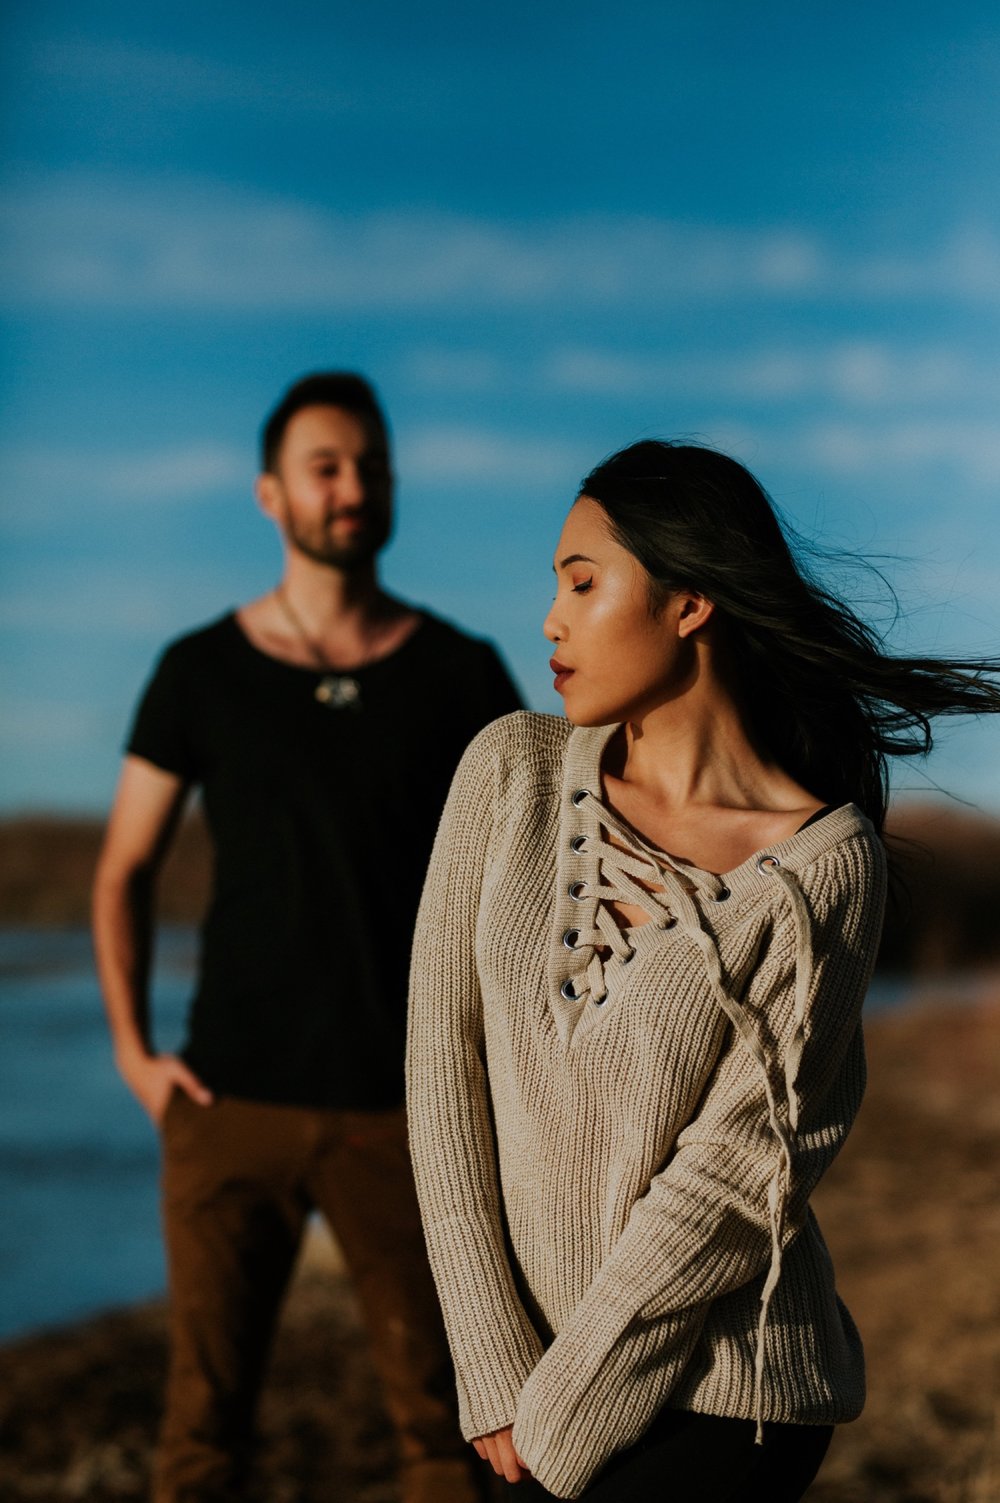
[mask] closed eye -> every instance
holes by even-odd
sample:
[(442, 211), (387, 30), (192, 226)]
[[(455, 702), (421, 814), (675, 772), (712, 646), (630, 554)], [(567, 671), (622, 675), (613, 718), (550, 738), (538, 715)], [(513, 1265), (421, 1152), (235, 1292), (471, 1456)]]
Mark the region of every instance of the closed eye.
[(573, 593), (586, 593), (591, 589), (593, 582), (592, 576), (586, 580), (581, 582), (573, 587)]

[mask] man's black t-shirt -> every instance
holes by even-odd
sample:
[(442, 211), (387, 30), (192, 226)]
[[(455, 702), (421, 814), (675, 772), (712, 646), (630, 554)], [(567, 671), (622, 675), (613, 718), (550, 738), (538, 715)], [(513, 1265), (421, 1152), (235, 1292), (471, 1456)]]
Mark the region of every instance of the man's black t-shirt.
[(401, 1101), (408, 962), (416, 911), (436, 826), (455, 767), (469, 740), (489, 721), (519, 706), (517, 693), (494, 649), (426, 613), (415, 631), (396, 652), (351, 674), (360, 686), (359, 707), (334, 709), (316, 701), (322, 673), (273, 659), (252, 645), (232, 614), (169, 645), (143, 695), (126, 750), (200, 787), (216, 854), (213, 897), (203, 930), (199, 981), (183, 1056), (214, 1092), (252, 1100), (318, 1107), (378, 1109)]

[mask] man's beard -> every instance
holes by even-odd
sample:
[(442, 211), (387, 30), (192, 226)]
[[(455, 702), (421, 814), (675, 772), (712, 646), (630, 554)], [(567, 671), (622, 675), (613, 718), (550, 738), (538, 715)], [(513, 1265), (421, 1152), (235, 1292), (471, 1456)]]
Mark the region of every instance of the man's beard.
[(325, 524), (305, 525), (297, 522), (286, 508), (284, 530), (288, 542), (300, 552), (315, 562), (347, 571), (368, 565), (388, 539), (389, 529), (387, 522), (378, 517), (367, 517), (360, 531), (347, 541), (334, 541)]

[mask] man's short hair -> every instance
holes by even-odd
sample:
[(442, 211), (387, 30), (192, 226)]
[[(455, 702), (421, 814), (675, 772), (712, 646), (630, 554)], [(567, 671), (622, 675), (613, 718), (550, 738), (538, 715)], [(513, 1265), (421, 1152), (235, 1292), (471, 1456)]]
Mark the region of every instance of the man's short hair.
[(340, 371), (311, 373), (295, 382), (286, 392), (266, 420), (261, 431), (261, 463), (263, 472), (276, 473), (281, 445), (289, 422), (296, 413), (304, 408), (319, 405), (338, 407), (357, 416), (365, 425), (371, 439), (388, 453), (389, 439), (386, 420), (373, 388), (368, 381), (356, 373)]

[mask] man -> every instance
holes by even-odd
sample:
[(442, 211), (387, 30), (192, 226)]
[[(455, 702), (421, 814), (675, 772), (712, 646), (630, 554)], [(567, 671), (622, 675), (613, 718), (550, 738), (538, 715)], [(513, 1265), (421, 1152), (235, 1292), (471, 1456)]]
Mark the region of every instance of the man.
[[(236, 1498), (246, 1475), (254, 1410), (274, 1324), (309, 1212), (318, 1206), (336, 1232), (359, 1295), (400, 1450), (404, 1503), (468, 1503), (482, 1484), (453, 1417), (453, 1383), (419, 1227), (402, 1113), (406, 980), (412, 927), (430, 846), (454, 767), (470, 738), (488, 721), (518, 706), (517, 694), (493, 649), (381, 590), (375, 563), (392, 527), (392, 482), (387, 431), (373, 391), (358, 375), (329, 373), (306, 377), (290, 389), (265, 424), (257, 499), (283, 538), (285, 569), (275, 590), (168, 646), (139, 704), (96, 878), (94, 907), (97, 954), (116, 1058), (122, 1077), (163, 1133), (163, 1217), (170, 1273), (171, 1359), (153, 1494), (156, 1503)], [(204, 929), (199, 982), (181, 1055), (156, 1053), (151, 1042), (146, 992), (154, 880), (188, 791), (199, 784), (215, 853), (214, 894)]]

